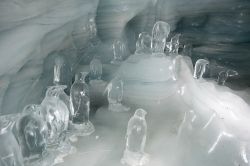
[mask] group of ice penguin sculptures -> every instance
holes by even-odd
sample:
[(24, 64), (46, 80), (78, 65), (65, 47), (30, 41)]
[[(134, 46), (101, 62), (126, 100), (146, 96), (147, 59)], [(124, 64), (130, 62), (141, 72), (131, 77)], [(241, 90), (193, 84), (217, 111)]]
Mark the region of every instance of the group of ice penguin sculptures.
[[(75, 81), (70, 89), (70, 97), (63, 91), (68, 87), (65, 85), (61, 85), (61, 72), (62, 62), (60, 57), (55, 60), (54, 73), (54, 85), (47, 88), (46, 95), (41, 104), (39, 105), (32, 104), (25, 107), (22, 113), (15, 118), (10, 116), (2, 116), (0, 120), (0, 138), (1, 142), (0, 147), (0, 166), (13, 166), (32, 165), (40, 165), (45, 166), (52, 165), (56, 162), (52, 155), (65, 155), (74, 149), (70, 144), (70, 140), (72, 141), (73, 136), (87, 136), (91, 134), (95, 131), (95, 126), (89, 121), (90, 105), (90, 92), (88, 84), (85, 81), (87, 75), (89, 74), (91, 81), (97, 83), (102, 81), (102, 64), (100, 60), (95, 57), (90, 64), (90, 72), (80, 72), (75, 75)], [(133, 166), (140, 166), (146, 164), (149, 160), (148, 156), (144, 151), (147, 133), (147, 124), (145, 118), (147, 112), (140, 108), (135, 111), (134, 115), (128, 122), (126, 138), (126, 147), (122, 158), (121, 163)], [(165, 22), (159, 21), (153, 26), (152, 35), (145, 32), (140, 33), (136, 45), (136, 50), (135, 54), (146, 54), (158, 56), (164, 56), (166, 49), (170, 55), (177, 55), (179, 47), (179, 39), (180, 35), (178, 34), (171, 38), (170, 42), (165, 42), (170, 32), (170, 26)], [(129, 108), (121, 104), (123, 97), (123, 80), (117, 76), (108, 84), (106, 89), (109, 105), (109, 110), (117, 112), (128, 111)], [(115, 41), (113, 45), (113, 56), (112, 64), (120, 64), (124, 57), (124, 47), (123, 43), (119, 41)], [(194, 72), (194, 78), (201, 79), (210, 61), (201, 59), (196, 62)], [(228, 70), (220, 73), (218, 78), (219, 84), (224, 84), (227, 78), (238, 73), (234, 71)], [(188, 51), (188, 47), (184, 46), (184, 51)], [(12, 134), (15, 129), (17, 134)], [(11, 141), (12, 146), (8, 146)], [(25, 162), (23, 160), (24, 156)]]

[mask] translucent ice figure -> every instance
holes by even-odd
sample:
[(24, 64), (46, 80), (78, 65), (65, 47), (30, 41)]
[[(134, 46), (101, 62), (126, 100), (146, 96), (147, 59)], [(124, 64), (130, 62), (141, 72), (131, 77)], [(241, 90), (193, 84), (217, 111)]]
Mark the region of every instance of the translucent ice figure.
[(170, 25), (168, 23), (160, 21), (159, 21), (155, 23), (152, 31), (152, 38), (151, 45), (151, 49), (153, 53), (164, 53), (164, 51), (166, 44), (166, 39), (168, 36), (170, 32)]
[(182, 53), (184, 56), (188, 56), (191, 57), (192, 55), (192, 45), (191, 44), (188, 44), (184, 45), (184, 47)]
[(14, 135), (13, 134), (11, 129), (13, 125), (12, 122), (7, 120), (7, 119), (0, 117), (0, 166), (24, 166), (24, 162), (21, 151), (20, 147)]
[(87, 74), (86, 72), (82, 72), (76, 76), (76, 79), (71, 88), (70, 95), (71, 106), (73, 111), (73, 116), (72, 120), (74, 129), (76, 130), (76, 134), (79, 136), (86, 136), (92, 134), (95, 130), (94, 126), (93, 125), (90, 121), (89, 119), (90, 105), (89, 92), (89, 88), (87, 84), (85, 82), (85, 78)]
[(127, 111), (130, 109), (127, 107), (122, 105), (121, 103), (123, 99), (123, 82), (119, 77), (115, 77), (109, 84), (107, 87), (109, 107), (109, 110), (116, 112), (120, 112)]
[(59, 92), (59, 96), (60, 100), (64, 102), (64, 103), (67, 107), (69, 112), (69, 116), (71, 117), (71, 111), (70, 98), (65, 92), (64, 90), (68, 87), (65, 85), (57, 85), (57, 87), (61, 90)]
[(225, 85), (226, 80), (227, 82), (228, 77), (231, 77), (239, 75), (238, 74), (238, 72), (234, 70), (229, 69), (229, 70), (226, 71), (224, 70), (219, 73), (217, 81), (219, 85)]
[(69, 118), (69, 111), (67, 107), (64, 102), (60, 99), (60, 95), (62, 94), (63, 88), (62, 86), (52, 86), (47, 88), (46, 95), (41, 104), (41, 113), (44, 119), (47, 123), (48, 128), (49, 132), (48, 142), (49, 146), (58, 146), (63, 140), (63, 136), (62, 136), (68, 128)]
[(65, 85), (69, 87), (71, 87), (71, 68), (69, 63), (67, 63), (67, 62), (63, 56), (58, 55), (57, 54), (55, 58), (54, 71), (54, 76), (53, 81), (54, 85)]
[(179, 47), (180, 42), (179, 44), (179, 42), (180, 34), (176, 34), (176, 35), (172, 37), (170, 42), (168, 44), (167, 42), (167, 46), (169, 50), (169, 51), (171, 54), (172, 55), (178, 55)]
[(203, 78), (202, 77), (204, 73), (205, 73), (206, 67), (209, 63), (209, 61), (204, 59), (200, 59), (196, 61), (195, 66), (194, 73), (193, 77), (197, 79)]
[(100, 60), (96, 58), (94, 58), (90, 63), (90, 79), (93, 80), (101, 80), (102, 76), (102, 64)]
[(219, 72), (217, 81), (219, 85), (224, 85), (228, 77), (228, 73), (226, 71), (223, 71)]
[(30, 104), (32, 105), (27, 105), (24, 109), (20, 118), (17, 122), (16, 126), (19, 143), (21, 147), (23, 156), (27, 159), (27, 161), (42, 158), (43, 154), (46, 149), (46, 145), (48, 136), (48, 130), (46, 122), (43, 120), (41, 115), (40, 114), (41, 107), (38, 105)]
[(125, 57), (126, 53), (126, 49), (125, 45), (122, 41), (118, 40), (115, 40), (112, 46), (113, 54), (113, 60), (110, 62), (113, 64), (120, 64), (124, 57)]
[(90, 39), (94, 38), (96, 36), (97, 32), (97, 30), (95, 20), (93, 17), (90, 17), (88, 21), (87, 27), (88, 31), (89, 36), (90, 34)]
[(126, 148), (124, 152), (124, 155), (121, 161), (123, 165), (124, 164), (127, 164), (131, 166), (138, 166), (145, 165), (148, 161), (149, 160), (148, 155), (144, 152), (147, 134), (147, 124), (145, 118), (145, 117), (147, 113), (145, 110), (141, 109), (137, 109), (135, 112), (134, 116), (129, 120), (127, 129), (126, 140)]
[(151, 40), (152, 40), (151, 35), (146, 32), (142, 32), (141, 34), (140, 32), (138, 39), (136, 43), (136, 51), (135, 53), (139, 54), (143, 54), (143, 53), (147, 54), (151, 52), (150, 48)]

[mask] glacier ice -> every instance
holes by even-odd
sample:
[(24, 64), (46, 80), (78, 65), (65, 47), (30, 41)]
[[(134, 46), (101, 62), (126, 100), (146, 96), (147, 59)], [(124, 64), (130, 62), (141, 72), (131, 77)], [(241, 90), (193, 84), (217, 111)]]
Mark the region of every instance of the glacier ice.
[[(12, 115), (11, 113), (21, 112), (25, 105), (32, 103), (39, 105), (43, 99), (45, 92), (45, 87), (53, 85), (53, 76), (55, 79), (54, 83), (61, 88), (57, 99), (60, 103), (64, 103), (63, 109), (70, 111), (70, 121), (73, 115), (72, 106), (68, 95), (72, 79), (71, 72), (83, 71), (90, 72), (86, 81), (89, 87), (89, 95), (86, 101), (91, 121), (95, 126), (96, 132), (88, 137), (81, 137), (76, 144), (78, 152), (63, 159), (73, 148), (70, 143), (75, 135), (67, 126), (68, 122), (62, 119), (63, 133), (60, 137), (61, 143), (57, 149), (50, 148), (43, 154), (44, 164), (71, 165), (80, 165), (85, 162), (91, 165), (119, 165), (126, 142), (124, 138), (127, 122), (137, 108), (142, 108), (148, 111), (148, 136), (146, 150), (152, 157), (148, 164), (159, 166), (168, 164), (173, 166), (188, 165), (225, 165), (229, 166), (242, 165), (249, 165), (249, 133), (248, 129), (249, 107), (246, 103), (249, 99), (248, 91), (241, 87), (239, 91), (228, 88), (234, 81), (245, 86), (249, 75), (248, 71), (249, 37), (249, 1), (219, 1), (210, 0), (202, 2), (196, 1), (188, 1), (140, 0), (136, 1), (128, 0), (123, 1), (105, 0), (95, 1), (83, 0), (61, 0), (55, 1), (40, 0), (36, 1), (0, 1), (0, 46), (2, 54), (0, 64), (0, 111), (1, 117), (10, 114), (8, 121), (0, 122), (1, 131), (7, 131), (8, 135), (2, 135), (3, 142), (10, 141), (13, 146), (6, 147), (4, 143), (0, 145), (1, 165), (22, 165), (22, 159), (19, 152), (25, 148), (18, 146), (15, 139), (19, 137), (15, 128), (11, 127), (19, 114)], [(115, 113), (108, 110), (108, 98), (105, 92), (106, 84), (118, 75), (123, 79), (123, 91), (122, 104), (131, 107), (131, 111)], [(167, 37), (158, 43), (165, 53), (160, 56), (152, 56), (149, 45), (152, 40), (149, 34), (153, 27), (153, 23), (159, 20), (168, 22), (171, 29), (170, 37), (179, 33), (183, 34), (180, 40), (175, 40)], [(91, 80), (91, 70), (88, 65), (92, 59), (97, 56), (102, 62), (102, 80)], [(29, 143), (27, 147), (37, 158), (33, 141), (39, 134), (34, 136), (36, 125), (32, 125), (30, 120), (28, 124), (21, 127), (27, 128), (26, 136)], [(122, 60), (114, 65), (109, 64), (113, 57), (112, 43), (117, 40), (122, 42), (122, 55)], [(194, 72), (192, 62), (206, 57), (210, 62), (205, 71), (202, 64), (195, 66)], [(168, 48), (160, 45), (172, 41), (174, 56), (168, 57)], [(197, 74), (200, 79), (195, 81), (192, 77), (193, 72)], [(26, 107), (24, 112), (29, 114), (33, 107)], [(227, 86), (218, 86), (215, 81), (218, 77), (218, 83)], [(212, 66), (216, 61), (221, 65)], [(137, 35), (143, 32), (139, 37), (136, 45)], [(7, 122), (8, 130), (4, 127)], [(151, 34), (156, 40), (156, 35)], [(193, 45), (192, 51), (189, 44)], [(130, 57), (126, 56), (135, 52)], [(64, 62), (70, 63), (64, 66)]]

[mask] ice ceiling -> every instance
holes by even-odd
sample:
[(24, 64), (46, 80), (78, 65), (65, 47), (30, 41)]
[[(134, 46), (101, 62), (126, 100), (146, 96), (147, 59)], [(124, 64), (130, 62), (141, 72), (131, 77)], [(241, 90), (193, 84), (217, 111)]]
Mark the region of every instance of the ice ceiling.
[[(52, 85), (53, 81), (54, 60), (57, 55), (62, 55), (71, 66), (73, 72), (84, 70), (88, 70), (90, 62), (94, 56), (99, 56), (103, 64), (103, 73), (107, 82), (118, 73), (123, 73), (123, 78), (127, 83), (124, 89), (124, 102), (134, 110), (139, 107), (143, 107), (149, 112), (148, 119), (148, 139), (146, 150), (150, 155), (150, 165), (161, 166), (171, 165), (176, 166), (188, 165), (193, 166), (249, 166), (250, 154), (250, 144), (249, 103), (250, 67), (250, 2), (246, 0), (177, 0), (56, 0), (1, 0), (0, 6), (0, 114), (7, 114), (21, 112), (25, 105), (32, 103), (40, 104), (44, 97), (47, 86)], [(104, 106), (107, 102), (102, 93), (103, 87), (94, 88), (95, 94), (92, 98), (91, 111), (94, 115), (93, 122), (97, 128), (95, 134), (78, 140), (74, 146), (80, 147), (77, 153), (67, 157), (64, 163), (58, 164), (76, 166), (85, 165), (92, 166), (119, 165), (125, 143), (124, 138), (127, 123), (131, 114), (118, 115), (108, 112)], [(135, 68), (133, 64), (142, 58), (131, 55), (135, 50), (137, 37), (140, 32), (151, 32), (154, 23), (159, 20), (166, 21), (171, 25), (171, 34), (181, 33), (180, 44), (185, 45), (189, 44), (193, 47), (191, 56), (193, 63), (198, 59), (202, 58), (210, 61), (211, 66), (204, 75), (208, 80), (192, 80), (192, 70), (182, 58), (177, 58), (176, 63), (180, 64), (178, 82), (161, 83), (168, 80), (169, 71), (160, 72), (156, 70), (169, 64), (169, 59), (162, 60), (156, 59), (143, 59)], [(120, 68), (108, 65), (113, 58), (112, 44), (117, 38), (126, 44), (127, 61)], [(223, 86), (214, 85), (219, 71), (224, 68), (236, 70), (240, 75), (229, 80), (229, 85), (233, 90)], [(71, 74), (66, 72), (65, 77), (74, 78)], [(90, 29), (96, 25), (97, 32)]]

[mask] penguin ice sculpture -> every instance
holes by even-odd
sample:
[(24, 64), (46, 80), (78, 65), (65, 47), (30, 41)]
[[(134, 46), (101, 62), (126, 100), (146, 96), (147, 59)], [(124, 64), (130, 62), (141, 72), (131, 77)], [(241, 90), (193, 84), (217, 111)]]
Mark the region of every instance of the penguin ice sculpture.
[(195, 66), (193, 77), (196, 79), (201, 79), (206, 70), (206, 67), (209, 63), (209, 61), (204, 59), (200, 59), (196, 61)]
[(120, 112), (129, 111), (130, 109), (130, 108), (125, 106), (121, 103), (123, 99), (123, 82), (119, 77), (115, 77), (109, 84), (106, 89), (107, 93), (108, 93), (107, 96), (109, 104), (109, 110), (115, 112)]
[(123, 158), (121, 159), (121, 163), (123, 164), (127, 164), (131, 166), (140, 166), (144, 165), (148, 162), (149, 158), (148, 155), (144, 151), (146, 141), (147, 131), (147, 124), (145, 118), (145, 117), (147, 113), (145, 110), (141, 109), (137, 109), (134, 114), (131, 118), (128, 123), (126, 138), (126, 148), (124, 152)]

